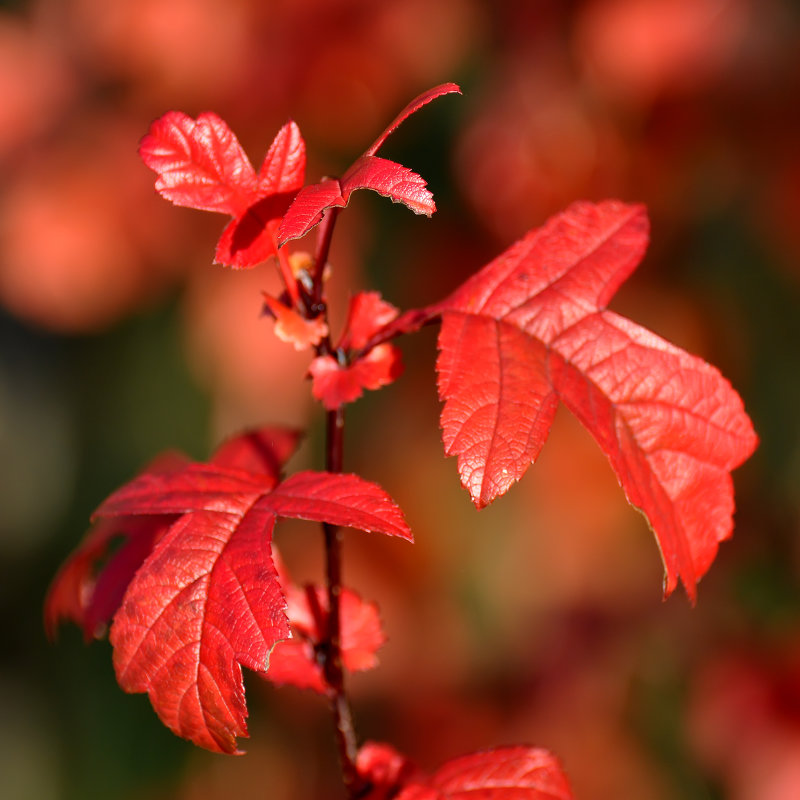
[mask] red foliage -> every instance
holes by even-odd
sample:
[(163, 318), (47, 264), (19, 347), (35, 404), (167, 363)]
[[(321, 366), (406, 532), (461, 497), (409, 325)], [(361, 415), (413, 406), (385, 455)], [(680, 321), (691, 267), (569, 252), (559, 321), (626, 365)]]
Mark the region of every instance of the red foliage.
[[(664, 561), (666, 594), (681, 581), (690, 597), (732, 527), (733, 495), (730, 473), (756, 448), (756, 436), (738, 395), (715, 368), (605, 308), (619, 287), (637, 266), (649, 241), (645, 208), (613, 201), (577, 203), (528, 234), (439, 303), (403, 314), (372, 291), (355, 295), (336, 346), (329, 337), (325, 263), (335, 216), (356, 189), (368, 188), (429, 216), (436, 208), (424, 180), (408, 168), (375, 155), (390, 134), (409, 116), (440, 95), (460, 91), (455, 84), (442, 84), (414, 99), (342, 176), (303, 188), (306, 145), (293, 121), (279, 130), (257, 174), (227, 123), (214, 114), (169, 113), (153, 123), (139, 150), (144, 162), (158, 174), (156, 189), (173, 203), (231, 216), (216, 248), (218, 262), (245, 268), (277, 255), (286, 293), (263, 296), (279, 338), (316, 353), (309, 368), (314, 396), (331, 412), (400, 375), (399, 352), (389, 341), (441, 316), (437, 369), (445, 452), (457, 456), (461, 480), (479, 509), (507, 491), (539, 456), (560, 399), (589, 430), (609, 459), (629, 501), (643, 511), (653, 527)], [(239, 736), (248, 736), (242, 666), (267, 679), (329, 694), (334, 706), (345, 703), (340, 660), (350, 670), (370, 668), (384, 639), (377, 608), (339, 584), (340, 554), (327, 527), (328, 587), (294, 587), (276, 562), (271, 536), (278, 518), (295, 518), (413, 538), (400, 510), (378, 485), (339, 471), (279, 474), (298, 437), (292, 432), (269, 429), (228, 442), (205, 464), (181, 459), (152, 467), (111, 495), (96, 512), (97, 524), (54, 582), (44, 610), (49, 631), (64, 617), (78, 621), (88, 638), (113, 618), (110, 636), (118, 682), (128, 692), (146, 692), (159, 717), (173, 732), (213, 751), (235, 753)], [(451, 760), (427, 777), (387, 745), (367, 745), (352, 765), (354, 737), (341, 748), (346, 786), (352, 791), (354, 771), (367, 785), (371, 800), (568, 799), (571, 793), (559, 763), (546, 751), (525, 747), (503, 747)], [(327, 213), (329, 225), (305, 267), (294, 269), (282, 245), (309, 232)], [(341, 469), (341, 439), (328, 440), (327, 458), (332, 470)], [(329, 437), (341, 435), (342, 415), (329, 415)], [(100, 572), (96, 569), (118, 537), (124, 542)], [(335, 708), (340, 739), (348, 738), (340, 709)]]
[(317, 357), (310, 363), (309, 372), (312, 378), (312, 393), (330, 411), (359, 398), (365, 389), (375, 390), (391, 383), (403, 373), (399, 350), (391, 344), (385, 343), (369, 346), (374, 337), (387, 330), (398, 317), (398, 309), (383, 300), (377, 292), (361, 292), (354, 296), (351, 300), (344, 330), (336, 348), (337, 353), (342, 354), (343, 361), (326, 354)]
[(366, 796), (367, 800), (385, 800), (391, 796), (399, 800), (465, 800), (470, 797), (492, 800), (571, 800), (572, 796), (566, 777), (558, 761), (545, 750), (521, 746), (501, 747), (456, 758), (446, 763), (430, 776), (425, 776), (406, 759), (389, 746), (377, 743), (367, 743), (359, 753), (357, 764), (361, 775), (373, 786)]
[[(268, 672), (264, 677), (277, 684), (288, 684), (300, 688), (308, 688), (323, 694), (327, 686), (317, 653), (327, 634), (328, 608), (327, 592), (321, 587), (309, 586), (301, 588), (284, 582), (287, 604), (287, 613), (292, 629), (292, 638), (277, 643), (270, 655)], [(376, 653), (385, 640), (376, 604), (363, 601), (354, 591), (344, 588), (339, 596), (342, 620), (341, 643), (343, 665), (350, 671), (369, 670), (377, 665)]]
[(445, 402), (441, 417), (446, 454), (457, 455), (461, 480), (479, 509), (506, 491), (536, 459), (548, 433), (560, 398), (591, 432), (608, 457), (630, 502), (646, 514), (658, 540), (666, 570), (665, 593), (671, 593), (680, 577), (691, 599), (695, 599), (696, 583), (712, 562), (719, 541), (731, 535), (734, 491), (729, 473), (752, 453), (757, 440), (739, 397), (715, 368), (604, 308), (620, 285), (636, 267), (647, 245), (647, 219), (643, 208), (609, 201), (601, 204), (577, 203), (529, 234), (471, 278), (440, 305), (443, 321), (439, 341), (439, 394)]
[(455, 84), (447, 83), (427, 91), (410, 102), (367, 150), (363, 155), (356, 160), (340, 179), (325, 179), (320, 183), (307, 186), (302, 189), (286, 213), (280, 225), (279, 240), (281, 244), (303, 236), (319, 223), (327, 209), (344, 207), (348, 204), (351, 193), (358, 189), (370, 189), (397, 202), (402, 203), (416, 213), (429, 216), (436, 210), (431, 194), (426, 188), (426, 181), (408, 168), (394, 162), (374, 156), (377, 151), (391, 133), (409, 116), (420, 108), (441, 95), (461, 91)]
[(236, 137), (223, 120), (208, 111), (195, 120), (180, 112), (172, 111), (155, 121), (141, 143), (139, 151), (144, 162), (159, 175), (155, 187), (167, 199), (178, 205), (230, 215), (233, 219), (224, 231), (217, 245), (216, 261), (235, 267), (250, 267), (277, 253), (275, 236), (283, 214), (303, 184), (305, 168), (305, 145), (296, 124), (289, 122), (281, 128), (272, 143), (258, 173), (253, 168)]
[[(308, 519), (412, 538), (399, 510), (378, 487), (352, 475), (300, 472), (278, 484), (278, 471), (297, 439), (293, 432), (269, 429), (228, 441), (207, 465), (181, 461), (151, 468), (108, 498), (96, 513), (101, 521), (56, 578), (45, 604), (46, 623), (51, 631), (63, 616), (81, 623), (88, 637), (114, 614), (111, 636), (118, 681), (129, 692), (147, 691), (160, 718), (175, 732), (210, 750), (235, 752), (235, 737), (248, 735), (240, 663), (264, 674), (273, 645), (291, 636), (285, 598), (271, 554), (271, 533), (278, 516)], [(345, 608), (351, 664), (355, 670), (371, 667), (370, 656), (383, 641), (373, 610), (351, 597)], [(106, 553), (113, 536), (126, 535), (125, 545), (114, 555), (95, 584), (92, 578), (96, 561)], [(316, 627), (299, 608), (296, 625), (309, 641), (320, 638), (325, 616), (318, 612)]]

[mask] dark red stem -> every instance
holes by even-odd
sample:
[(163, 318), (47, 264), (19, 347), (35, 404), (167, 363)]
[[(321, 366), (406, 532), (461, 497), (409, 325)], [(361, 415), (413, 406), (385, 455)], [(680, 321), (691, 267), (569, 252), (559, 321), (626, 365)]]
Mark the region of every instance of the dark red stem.
[[(344, 688), (344, 677), (341, 652), (341, 625), (340, 602), (342, 579), (342, 530), (338, 526), (323, 524), (326, 552), (326, 575), (329, 609), (327, 634), (323, 649), (323, 666), (330, 705), (334, 718), (336, 739), (344, 784), (349, 798), (355, 798), (361, 788), (361, 782), (356, 768), (357, 744), (351, 711)], [(326, 445), (326, 469), (330, 472), (342, 472), (343, 462), (344, 410), (340, 409), (327, 412)]]
[(333, 231), (340, 209), (335, 207), (326, 211), (319, 227), (314, 264), (314, 269), (312, 295), (312, 302), (315, 307), (320, 307), (322, 303), (323, 283), (324, 274), (329, 254)]

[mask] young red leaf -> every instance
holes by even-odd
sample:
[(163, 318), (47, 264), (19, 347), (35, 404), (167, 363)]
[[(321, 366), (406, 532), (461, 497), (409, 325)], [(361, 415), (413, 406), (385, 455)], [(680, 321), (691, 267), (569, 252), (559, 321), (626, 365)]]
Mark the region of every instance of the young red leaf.
[(358, 292), (350, 300), (344, 331), (338, 346), (346, 350), (353, 349), (360, 349), (381, 329), (397, 318), (399, 311), (396, 307), (382, 299), (380, 293), (374, 291)]
[(358, 189), (370, 189), (392, 200), (403, 204), (416, 213), (429, 216), (436, 210), (432, 195), (426, 187), (426, 181), (408, 168), (394, 162), (374, 156), (386, 139), (407, 117), (432, 100), (442, 95), (461, 91), (457, 85), (448, 83), (436, 87), (424, 93), (408, 104), (365, 153), (353, 163), (340, 179), (328, 178), (317, 184), (304, 187), (284, 215), (278, 234), (279, 244), (303, 236), (320, 222), (327, 209), (347, 206), (352, 192)]
[(412, 783), (423, 783), (426, 775), (409, 759), (390, 745), (383, 743), (368, 741), (357, 751), (356, 768), (359, 776), (365, 784), (366, 794), (360, 795), (365, 800), (392, 800), (403, 787)]
[(229, 753), (236, 752), (236, 737), (248, 735), (241, 665), (260, 672), (267, 670), (269, 652), (278, 641), (290, 637), (285, 600), (271, 554), (271, 535), (277, 516), (308, 519), (412, 538), (399, 509), (380, 488), (354, 475), (302, 472), (275, 486), (275, 476), (220, 465), (193, 463), (178, 471), (163, 475), (144, 474), (113, 494), (98, 508), (97, 517), (161, 514), (182, 514), (147, 557), (129, 585), (110, 632), (119, 684), (129, 692), (147, 692), (159, 717), (173, 732), (209, 749)]
[(573, 796), (562, 768), (557, 759), (545, 750), (521, 746), (500, 747), (460, 757), (447, 762), (431, 776), (425, 776), (410, 761), (388, 745), (368, 742), (358, 751), (357, 766), (359, 774), (369, 787), (365, 800), (479, 800), (571, 800)]
[(223, 120), (212, 112), (203, 113), (195, 120), (182, 112), (170, 111), (152, 123), (148, 133), (140, 142), (139, 153), (145, 164), (157, 173), (156, 188), (164, 197), (177, 205), (226, 214), (236, 218), (244, 213), (256, 197), (256, 176), (252, 166), (236, 137)]
[(156, 189), (175, 204), (229, 215), (234, 219), (225, 229), (217, 245), (216, 261), (235, 267), (251, 267), (277, 253), (276, 236), (280, 219), (303, 184), (306, 158), (304, 142), (294, 121), (281, 128), (272, 143), (257, 175), (237, 139), (224, 121), (211, 112), (202, 114), (195, 120), (181, 112), (171, 111), (153, 123), (138, 148), (143, 161), (158, 174)]
[(359, 357), (351, 364), (342, 365), (330, 355), (322, 356), (313, 359), (309, 367), (309, 372), (312, 377), (312, 394), (329, 410), (334, 410), (345, 404), (352, 402), (362, 395), (364, 389), (375, 390), (391, 383), (403, 372), (399, 349), (385, 342), (373, 348), (364, 355)]
[[(287, 602), (287, 613), (294, 638), (277, 643), (271, 654), (269, 669), (264, 677), (275, 683), (291, 685), (324, 693), (326, 687), (322, 668), (316, 656), (316, 648), (323, 640), (326, 634), (328, 611), (327, 591), (323, 588), (310, 586), (303, 588), (283, 583)], [(353, 591), (343, 587), (340, 598), (341, 629), (340, 642), (343, 665), (349, 672), (372, 669), (377, 663), (376, 651), (386, 642), (375, 603), (366, 603)]]
[(325, 179), (322, 183), (304, 187), (284, 215), (278, 231), (279, 246), (292, 239), (302, 237), (320, 222), (325, 211), (331, 208), (344, 207), (348, 204), (352, 192), (358, 189), (370, 189), (397, 202), (402, 203), (416, 213), (431, 216), (435, 210), (432, 194), (427, 189), (425, 180), (411, 170), (397, 163), (373, 156), (361, 156), (340, 179)]
[(671, 593), (680, 577), (691, 599), (695, 597), (696, 583), (712, 562), (719, 542), (731, 534), (734, 493), (729, 472), (750, 455), (758, 441), (738, 395), (715, 368), (604, 308), (619, 286), (638, 264), (649, 241), (645, 208), (609, 201), (596, 205), (579, 202), (530, 233), (461, 286), (437, 308), (443, 313), (437, 366), (439, 394), (444, 403), (441, 419), (446, 455), (457, 455), (461, 480), (479, 508), (507, 490), (535, 460), (547, 436), (559, 399), (584, 423), (607, 455), (630, 502), (645, 513), (657, 537), (666, 571), (665, 593)]

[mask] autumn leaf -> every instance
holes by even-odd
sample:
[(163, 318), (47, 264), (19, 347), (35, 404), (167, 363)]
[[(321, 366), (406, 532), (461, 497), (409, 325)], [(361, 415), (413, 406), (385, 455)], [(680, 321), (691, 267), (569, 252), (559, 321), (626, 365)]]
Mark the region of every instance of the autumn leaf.
[(388, 745), (370, 742), (361, 747), (357, 761), (358, 772), (371, 788), (365, 796), (368, 800), (442, 800), (552, 800), (570, 800), (573, 796), (562, 768), (556, 758), (544, 749), (521, 746), (500, 747), (456, 758), (447, 762), (432, 775), (426, 776), (413, 766), (411, 762)]
[(281, 245), (290, 240), (303, 236), (320, 222), (326, 210), (346, 206), (353, 191), (360, 189), (370, 189), (396, 202), (403, 204), (416, 213), (430, 216), (435, 210), (433, 198), (424, 179), (406, 167), (375, 155), (386, 139), (406, 118), (437, 97), (451, 93), (460, 93), (459, 87), (451, 82), (433, 88), (412, 100), (375, 141), (349, 168), (341, 178), (328, 178), (319, 183), (303, 187), (284, 216), (279, 229), (278, 240)]
[(395, 346), (385, 342), (374, 345), (369, 344), (374, 337), (387, 328), (397, 319), (399, 312), (397, 308), (382, 299), (378, 292), (359, 292), (351, 299), (344, 329), (335, 349), (343, 358), (338, 358), (328, 354), (315, 357), (308, 368), (312, 381), (312, 394), (327, 410), (334, 410), (345, 404), (352, 402), (363, 394), (364, 389), (375, 390), (391, 383), (401, 375), (403, 369), (400, 352)]
[(165, 198), (178, 205), (225, 214), (233, 218), (222, 234), (216, 249), (216, 262), (236, 267), (250, 267), (277, 253), (276, 235), (282, 216), (303, 184), (306, 158), (304, 141), (295, 123), (290, 121), (279, 130), (257, 174), (234, 134), (220, 117), (210, 112), (199, 115), (196, 120), (181, 112), (171, 111), (154, 122), (140, 144), (139, 153), (145, 164), (157, 173), (156, 188)]
[(180, 471), (164, 475), (144, 474), (110, 496), (97, 511), (98, 518), (144, 514), (181, 514), (137, 571), (114, 618), (110, 634), (118, 683), (128, 692), (147, 692), (159, 717), (173, 732), (209, 749), (229, 753), (236, 752), (236, 737), (248, 735), (241, 665), (261, 673), (267, 669), (271, 647), (290, 635), (285, 602), (271, 554), (272, 531), (277, 517), (293, 517), (412, 538), (399, 509), (379, 487), (353, 475), (307, 472), (294, 474), (276, 486), (272, 477), (214, 464), (191, 463)]
[(665, 594), (671, 593), (680, 577), (692, 601), (696, 595), (696, 582), (710, 566), (720, 541), (731, 535), (734, 504), (730, 471), (750, 456), (758, 441), (738, 395), (714, 367), (674, 346), (627, 319), (604, 309), (614, 293), (640, 262), (648, 242), (648, 222), (644, 207), (608, 201), (599, 204), (577, 203), (527, 235), (466, 282), (438, 306), (442, 316), (437, 366), (439, 395), (444, 402), (441, 420), (446, 455), (457, 455), (461, 480), (479, 509), (504, 493), (539, 455), (560, 399), (583, 422), (606, 454), (630, 502), (644, 512), (656, 536), (665, 566)]
[[(315, 586), (299, 587), (283, 582), (287, 603), (287, 613), (292, 629), (293, 638), (277, 643), (270, 656), (269, 668), (264, 677), (276, 684), (287, 684), (324, 693), (326, 688), (323, 670), (316, 651), (326, 636), (328, 613), (327, 591), (323, 587)], [(371, 669), (377, 665), (377, 651), (385, 641), (376, 604), (363, 601), (356, 592), (343, 587), (340, 594), (340, 642), (342, 661), (345, 668), (351, 672)]]

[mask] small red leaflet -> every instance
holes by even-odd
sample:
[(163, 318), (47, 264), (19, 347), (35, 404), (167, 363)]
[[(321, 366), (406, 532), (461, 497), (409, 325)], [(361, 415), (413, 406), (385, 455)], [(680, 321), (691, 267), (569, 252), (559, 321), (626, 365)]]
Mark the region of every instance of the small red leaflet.
[(344, 330), (336, 347), (336, 352), (342, 355), (344, 362), (331, 355), (319, 356), (312, 360), (308, 370), (312, 380), (312, 394), (330, 411), (353, 401), (362, 395), (364, 389), (375, 390), (391, 383), (403, 373), (399, 349), (387, 342), (380, 343), (374, 346), (368, 346), (372, 339), (391, 325), (397, 319), (399, 312), (395, 307), (383, 300), (378, 292), (360, 292), (351, 299)]

